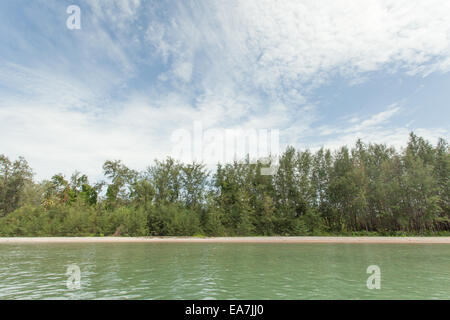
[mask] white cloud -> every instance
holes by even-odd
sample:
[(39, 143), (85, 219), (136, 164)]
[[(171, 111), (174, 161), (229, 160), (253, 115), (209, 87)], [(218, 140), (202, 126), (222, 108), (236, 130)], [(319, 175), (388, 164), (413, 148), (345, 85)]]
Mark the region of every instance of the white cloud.
[(401, 109), (400, 107), (395, 106), (395, 104), (391, 106), (386, 110), (377, 114), (371, 116), (370, 118), (363, 121), (359, 124), (349, 128), (345, 130), (345, 132), (349, 132), (360, 131), (379, 125), (381, 125), (386, 122), (392, 117), (398, 113)]
[[(382, 130), (373, 129), (335, 136), (331, 140), (330, 138), (319, 143), (304, 144), (300, 147), (316, 150), (323, 146), (332, 150), (336, 150), (343, 146), (353, 147), (357, 139), (362, 139), (363, 142), (368, 143), (378, 143), (385, 144), (388, 146), (392, 146), (400, 150), (405, 147), (409, 139), (409, 135), (412, 129), (406, 127), (392, 128), (385, 128)], [(413, 132), (434, 144), (436, 144), (439, 138), (449, 138), (448, 130), (441, 128), (429, 130), (431, 129), (418, 128)]]
[(97, 18), (103, 20), (120, 29), (125, 28), (127, 23), (136, 19), (137, 17), (137, 13), (141, 6), (140, 0), (88, 0), (85, 4), (91, 7), (94, 14)]
[(184, 82), (188, 83), (189, 82), (190, 82), (193, 70), (192, 71), (193, 67), (192, 64), (187, 62), (180, 62), (182, 63), (178, 63), (174, 68), (174, 73), (176, 76), (178, 78)]
[[(425, 73), (431, 70), (446, 70), (447, 60), (450, 54), (450, 22), (448, 18), (450, 11), (450, 3), (439, 1), (417, 1), (405, 0), (379, 1), (375, 0), (361, 1), (333, 0), (319, 2), (290, 0), (282, 1), (260, 0), (256, 1), (223, 1), (211, 3), (201, 2), (191, 7), (180, 4), (173, 24), (161, 26), (154, 22), (148, 32), (157, 47), (163, 47), (174, 56), (203, 54), (209, 63), (206, 72), (225, 72), (235, 80), (250, 81), (254, 84), (268, 90), (292, 85), (299, 82), (320, 84), (331, 75), (337, 73), (353, 79), (361, 73), (378, 70), (386, 66), (393, 71), (402, 69), (411, 73)], [(153, 34), (156, 27), (159, 31)]]
[(368, 116), (363, 120), (357, 117), (352, 117), (346, 122), (332, 126), (328, 125), (319, 127), (316, 131), (321, 137), (319, 142), (316, 141), (308, 143), (296, 143), (299, 147), (312, 149), (315, 150), (323, 146), (335, 150), (345, 145), (350, 146), (354, 145), (357, 139), (361, 139), (367, 143), (381, 143), (395, 147), (399, 150), (405, 146), (409, 138), (410, 131), (412, 131), (435, 144), (439, 138), (449, 139), (449, 131), (444, 128), (439, 128), (429, 129), (417, 127), (412, 127), (414, 120), (402, 125), (395, 125), (390, 124), (393, 117), (399, 116), (403, 108), (394, 103), (384, 111)]
[[(132, 167), (141, 168), (170, 153), (170, 134), (177, 129), (191, 129), (194, 121), (202, 121), (204, 129), (229, 128), (280, 129), (283, 142), (308, 147), (323, 145), (332, 147), (354, 142), (357, 136), (369, 141), (403, 144), (412, 128), (393, 122), (407, 106), (394, 105), (383, 111), (349, 116), (344, 123), (335, 121), (317, 128), (316, 121), (320, 120), (320, 105), (316, 102), (314, 90), (335, 77), (343, 78), (350, 85), (359, 85), (370, 78), (371, 72), (397, 73), (426, 76), (434, 72), (450, 72), (450, 2), (402, 0), (335, 0), (323, 1), (303, 0), (204, 1), (172, 3), (168, 9), (158, 2), (96, 0), (84, 2), (92, 11), (82, 9), (84, 22), (81, 33), (60, 37), (65, 47), (51, 57), (58, 56), (56, 62), (49, 59), (39, 64), (39, 55), (30, 63), (17, 64), (2, 60), (0, 67), (0, 120), (1, 152), (11, 156), (24, 155), (37, 170), (41, 179), (61, 170), (68, 175), (75, 168), (97, 177), (105, 159), (121, 158)], [(448, 131), (438, 128), (434, 130), (415, 127), (416, 131), (427, 138), (448, 137)], [(32, 53), (32, 44), (24, 43), (17, 32), (18, 41)], [(137, 81), (143, 86), (134, 87)]]

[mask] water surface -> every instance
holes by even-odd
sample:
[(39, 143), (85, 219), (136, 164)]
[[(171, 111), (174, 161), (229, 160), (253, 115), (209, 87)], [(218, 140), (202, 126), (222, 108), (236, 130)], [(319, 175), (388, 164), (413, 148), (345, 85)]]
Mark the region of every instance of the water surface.
[[(445, 244), (282, 244), (242, 244), (188, 243), (184, 244), (162, 243), (110, 243), (106, 244), (50, 244), (24, 245), (0, 244), (0, 299), (450, 299), (450, 246)], [(69, 290), (67, 286), (67, 266), (77, 264), (81, 271), (81, 288)], [(381, 271), (381, 288), (369, 290), (365, 284), (369, 275), (366, 271), (369, 265), (378, 265)]]

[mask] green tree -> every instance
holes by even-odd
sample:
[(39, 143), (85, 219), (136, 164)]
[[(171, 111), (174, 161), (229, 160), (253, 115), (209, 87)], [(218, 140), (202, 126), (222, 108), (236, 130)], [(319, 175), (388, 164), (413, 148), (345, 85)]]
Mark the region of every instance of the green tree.
[(24, 197), (26, 186), (32, 183), (33, 173), (26, 160), (21, 157), (12, 163), (5, 155), (0, 155), (0, 217), (10, 213), (19, 207)]

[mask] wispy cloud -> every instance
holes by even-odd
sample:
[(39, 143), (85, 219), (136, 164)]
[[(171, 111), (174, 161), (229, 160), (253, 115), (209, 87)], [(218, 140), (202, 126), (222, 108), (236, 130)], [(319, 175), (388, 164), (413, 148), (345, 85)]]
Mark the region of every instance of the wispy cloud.
[[(450, 3), (440, 1), (382, 0), (355, 1), (339, 0), (319, 2), (310, 0), (298, 1), (174, 1), (104, 0), (84, 1), (79, 4), (82, 10), (82, 30), (72, 32), (65, 28), (65, 3), (53, 1), (42, 1), (26, 5), (20, 2), (0, 6), (0, 82), (0, 152), (12, 156), (25, 155), (36, 169), (40, 179), (60, 170), (67, 174), (75, 168), (94, 175), (99, 175), (102, 160), (119, 157), (133, 166), (143, 167), (156, 158), (170, 154), (170, 136), (175, 129), (191, 129), (194, 121), (202, 121), (204, 128), (252, 128), (280, 129), (282, 143), (305, 147), (330, 146), (353, 142), (358, 136), (375, 142), (404, 143), (411, 128), (433, 140), (438, 135), (448, 138), (448, 129), (440, 125), (424, 125), (409, 112), (412, 99), (392, 104), (400, 98), (389, 92), (379, 93), (385, 97), (384, 102), (373, 103), (373, 109), (356, 112), (356, 98), (351, 97), (331, 108), (323, 104), (320, 88), (350, 86), (362, 88), (379, 73), (387, 77), (404, 76), (426, 80), (434, 75), (446, 75), (450, 69)], [(333, 101), (331, 93), (326, 99)]]

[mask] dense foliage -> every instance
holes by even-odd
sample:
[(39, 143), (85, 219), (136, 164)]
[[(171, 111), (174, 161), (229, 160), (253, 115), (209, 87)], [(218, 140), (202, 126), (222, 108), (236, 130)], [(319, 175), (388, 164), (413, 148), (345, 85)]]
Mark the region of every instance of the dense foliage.
[(261, 175), (262, 163), (252, 164), (247, 161), (218, 165), (214, 173), (208, 172), (202, 164), (181, 164), (169, 158), (163, 162), (157, 161), (143, 173), (128, 169), (121, 161), (106, 161), (103, 168), (107, 182), (91, 184), (86, 176), (77, 172), (68, 180), (61, 174), (53, 176), (52, 180), (34, 183), (31, 169), (22, 157), (14, 162), (0, 155), (0, 236), (101, 236), (105, 235), (144, 236), (206, 235), (211, 236), (363, 234), (399, 235), (404, 234), (442, 234), (450, 231), (450, 186), (449, 181), (450, 157), (448, 143), (441, 139), (436, 146), (411, 133), (408, 145), (400, 151), (378, 144), (367, 145), (359, 140), (350, 151), (346, 146), (334, 152), (322, 148), (314, 153), (287, 148), (280, 158), (277, 173), (272, 176)]

